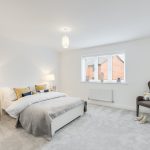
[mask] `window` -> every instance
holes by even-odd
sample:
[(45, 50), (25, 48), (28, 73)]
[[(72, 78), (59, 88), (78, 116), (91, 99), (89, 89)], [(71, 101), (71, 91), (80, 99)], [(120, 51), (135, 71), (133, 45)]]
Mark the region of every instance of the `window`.
[(82, 81), (95, 82), (125, 82), (125, 54), (114, 54), (112, 55), (98, 56), (86, 57), (82, 57), (82, 71), (81, 69), (82, 75)]
[(104, 80), (108, 80), (108, 58), (106, 57), (99, 57), (98, 60), (98, 80), (101, 80), (102, 77)]
[(86, 76), (85, 74), (86, 81), (93, 80), (95, 80), (95, 74), (94, 76), (95, 70), (95, 58), (94, 57), (90, 57), (87, 59), (85, 59), (85, 72)]

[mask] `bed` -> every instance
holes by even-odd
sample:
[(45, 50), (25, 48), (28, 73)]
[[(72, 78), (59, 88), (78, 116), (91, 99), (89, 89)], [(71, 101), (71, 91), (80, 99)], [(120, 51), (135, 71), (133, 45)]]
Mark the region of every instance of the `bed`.
[(12, 117), (17, 119), (16, 126), (17, 128), (21, 126), (22, 127), (29, 133), (33, 134), (35, 136), (41, 136), (49, 140), (53, 137), (56, 131), (75, 119), (83, 115), (86, 111), (86, 106), (87, 106), (86, 102), (85, 102), (79, 98), (71, 97), (66, 95), (66, 94), (58, 92), (50, 92), (46, 93), (39, 93), (34, 95), (23, 97), (16, 101), (11, 101), (10, 105), (10, 100), (8, 105), (7, 107), (8, 100), (6, 103), (4, 97), (2, 97), (3, 106), (6, 106), (2, 108)]

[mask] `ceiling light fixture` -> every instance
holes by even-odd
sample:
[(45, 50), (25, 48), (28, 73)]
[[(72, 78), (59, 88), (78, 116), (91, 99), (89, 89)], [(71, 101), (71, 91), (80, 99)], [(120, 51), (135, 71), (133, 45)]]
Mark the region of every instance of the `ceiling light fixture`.
[(70, 47), (69, 46), (70, 43), (68, 33), (72, 30), (70, 28), (66, 27), (64, 29), (63, 27), (64, 36), (63, 34), (62, 41), (62, 47), (66, 49)]

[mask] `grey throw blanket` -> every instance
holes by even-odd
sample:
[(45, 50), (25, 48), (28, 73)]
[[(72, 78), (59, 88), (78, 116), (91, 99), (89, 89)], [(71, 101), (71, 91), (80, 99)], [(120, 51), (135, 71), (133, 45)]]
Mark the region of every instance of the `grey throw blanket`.
[(70, 97), (66, 96), (68, 97), (61, 97), (35, 103), (31, 105), (22, 111), (19, 115), (17, 119), (16, 127), (18, 127), (22, 126), (27, 132), (32, 134), (36, 136), (42, 136), (49, 139), (49, 141), (52, 136), (51, 133), (51, 121), (56, 117), (70, 110), (71, 109), (76, 107), (80, 105), (84, 105), (84, 112), (86, 112), (87, 108), (87, 103), (77, 98)]

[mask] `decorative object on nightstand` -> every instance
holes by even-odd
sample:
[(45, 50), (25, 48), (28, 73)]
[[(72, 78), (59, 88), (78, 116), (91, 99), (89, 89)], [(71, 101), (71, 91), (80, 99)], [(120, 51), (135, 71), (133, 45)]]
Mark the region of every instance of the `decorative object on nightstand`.
[(120, 83), (121, 82), (121, 78), (119, 76), (117, 79), (117, 83)]
[(50, 74), (46, 76), (46, 80), (50, 83), (49, 84), (50, 91), (56, 91), (56, 87), (54, 82), (55, 80), (55, 75), (54, 74)]

